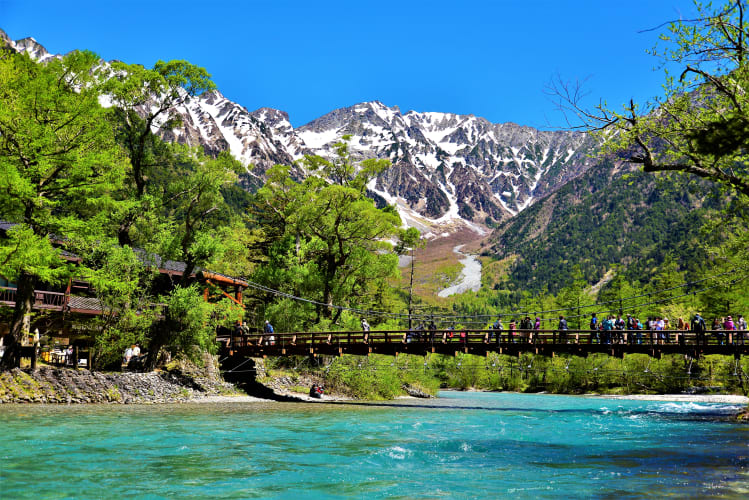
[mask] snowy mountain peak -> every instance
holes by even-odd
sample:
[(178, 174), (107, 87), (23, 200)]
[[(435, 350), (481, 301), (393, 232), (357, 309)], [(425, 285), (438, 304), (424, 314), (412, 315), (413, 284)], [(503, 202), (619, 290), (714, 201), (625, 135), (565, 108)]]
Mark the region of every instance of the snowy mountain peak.
[[(346, 135), (350, 135), (349, 149), (354, 159), (379, 158), (389, 159), (393, 166), (368, 184), (369, 192), (379, 203), (396, 204), (406, 224), (430, 231), (468, 226), (481, 233), (481, 224), (490, 224), (513, 216), (589, 168), (590, 161), (586, 154), (595, 145), (590, 137), (579, 133), (542, 131), (510, 123), (495, 124), (481, 117), (449, 113), (408, 111), (404, 115), (398, 106), (388, 106), (377, 100), (337, 109), (295, 130), (286, 112), (264, 107), (251, 112), (242, 106), (228, 99), (216, 90), (190, 100), (176, 110), (182, 117), (182, 127), (167, 132), (159, 131), (165, 139), (202, 147), (211, 155), (227, 150), (249, 168), (243, 183), (247, 187), (260, 185), (266, 169), (275, 164), (292, 165), (306, 153), (328, 157), (334, 155), (333, 145)], [(25, 52), (40, 62), (53, 57), (31, 37), (13, 42), (0, 29), (0, 37), (15, 50)], [(304, 176), (295, 166), (294, 175)]]
[(10, 46), (19, 52), (28, 54), (33, 59), (38, 62), (44, 62), (51, 58), (60, 57), (51, 54), (40, 44), (32, 37), (28, 37), (20, 40), (11, 41)]

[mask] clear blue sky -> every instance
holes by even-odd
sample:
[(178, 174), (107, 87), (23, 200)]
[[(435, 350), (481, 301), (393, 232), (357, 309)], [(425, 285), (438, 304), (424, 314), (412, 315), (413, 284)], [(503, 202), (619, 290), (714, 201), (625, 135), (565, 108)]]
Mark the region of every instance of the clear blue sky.
[(451, 112), (481, 116), (493, 122), (511, 122), (538, 127), (563, 124), (543, 89), (556, 72), (567, 78), (589, 78), (587, 87), (593, 97), (605, 97), (610, 104), (618, 104), (633, 97), (641, 101), (659, 93), (663, 74), (651, 71), (658, 61), (644, 53), (657, 40), (657, 32), (637, 33), (671, 19), (693, 16), (692, 0), (647, 0), (425, 1), (417, 0), (343, 1), (170, 1), (0, 0), (0, 26), (13, 39), (31, 36), (53, 53), (64, 53), (74, 49), (90, 49), (104, 58), (152, 66), (157, 60), (184, 59), (208, 69), (222, 94), (251, 110), (266, 106), (288, 111), (292, 124), (297, 127), (334, 109), (373, 99), (406, 110)]

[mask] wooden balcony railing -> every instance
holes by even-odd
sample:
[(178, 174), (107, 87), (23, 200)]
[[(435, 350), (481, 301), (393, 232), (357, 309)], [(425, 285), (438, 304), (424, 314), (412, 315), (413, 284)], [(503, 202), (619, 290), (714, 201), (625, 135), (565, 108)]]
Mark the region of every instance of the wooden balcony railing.
[[(66, 293), (40, 290), (35, 290), (33, 298), (32, 307), (35, 309), (42, 309), (62, 311), (66, 307), (68, 300)], [(0, 287), (0, 304), (11, 306), (15, 306), (17, 295), (17, 289), (14, 287)]]

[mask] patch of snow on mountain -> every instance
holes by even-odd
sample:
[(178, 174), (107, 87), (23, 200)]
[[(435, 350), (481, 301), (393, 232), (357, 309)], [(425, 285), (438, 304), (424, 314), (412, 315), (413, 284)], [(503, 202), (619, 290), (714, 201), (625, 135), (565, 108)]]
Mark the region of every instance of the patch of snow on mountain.
[(299, 132), (299, 136), (307, 147), (313, 149), (320, 149), (324, 146), (338, 139), (338, 131), (333, 129), (321, 132), (307, 131)]

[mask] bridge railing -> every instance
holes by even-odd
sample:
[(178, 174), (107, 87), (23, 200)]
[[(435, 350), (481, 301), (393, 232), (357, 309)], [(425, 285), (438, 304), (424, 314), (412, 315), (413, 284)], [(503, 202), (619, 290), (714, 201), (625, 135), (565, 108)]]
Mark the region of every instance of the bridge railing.
[(274, 346), (288, 347), (342, 346), (384, 344), (418, 344), (423, 345), (452, 344), (462, 344), (468, 346), (476, 346), (482, 344), (496, 344), (509, 347), (515, 344), (550, 345), (597, 345), (607, 346), (628, 345), (661, 346), (667, 345), (684, 346), (730, 345), (749, 343), (749, 332), (710, 330), (701, 335), (691, 331), (669, 330), (660, 331), (642, 330), (612, 330), (608, 331), (592, 330), (516, 330), (512, 332), (505, 330), (498, 332), (494, 330), (437, 330), (415, 331), (401, 330), (314, 332), (287, 332), (268, 334), (255, 334), (247, 336), (232, 336), (231, 345), (236, 348)]

